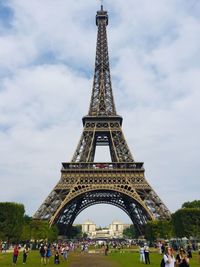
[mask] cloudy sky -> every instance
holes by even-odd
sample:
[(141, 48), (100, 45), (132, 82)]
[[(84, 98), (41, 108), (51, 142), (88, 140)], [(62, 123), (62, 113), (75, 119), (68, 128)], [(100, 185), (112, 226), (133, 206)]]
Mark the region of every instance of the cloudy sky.
[[(61, 162), (70, 161), (78, 142), (82, 129), (81, 117), (87, 114), (91, 95), (95, 56), (96, 34), (95, 16), (101, 2), (97, 0), (0, 0), (0, 186), (0, 201), (12, 201), (24, 203), (27, 214), (32, 215), (57, 183), (60, 178)], [(200, 51), (200, 0), (194, 0), (104, 0), (104, 7), (109, 13), (108, 37), (110, 61), (114, 95), (118, 114), (124, 116), (123, 128), (127, 141), (136, 161), (143, 161), (148, 181), (172, 213), (180, 208), (184, 202), (200, 198), (199, 162), (200, 158)], [(75, 222), (82, 222), (89, 219), (102, 226), (106, 225), (117, 219), (124, 222), (129, 222), (127, 215), (118, 209), (108, 205), (96, 205), (82, 212)]]

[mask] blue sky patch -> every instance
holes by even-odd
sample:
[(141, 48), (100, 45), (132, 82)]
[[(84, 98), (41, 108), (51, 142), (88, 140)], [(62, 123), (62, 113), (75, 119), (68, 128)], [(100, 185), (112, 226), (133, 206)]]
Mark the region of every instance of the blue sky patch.
[(0, 1), (0, 23), (3, 27), (10, 28), (12, 25), (13, 13), (12, 9), (11, 9), (2, 2), (4, 1)]

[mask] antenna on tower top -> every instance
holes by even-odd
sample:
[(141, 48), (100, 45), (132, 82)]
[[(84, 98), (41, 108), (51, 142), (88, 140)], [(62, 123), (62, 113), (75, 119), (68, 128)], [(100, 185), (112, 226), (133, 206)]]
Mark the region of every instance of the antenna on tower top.
[(101, 11), (103, 11), (103, 0), (99, 0), (101, 1)]

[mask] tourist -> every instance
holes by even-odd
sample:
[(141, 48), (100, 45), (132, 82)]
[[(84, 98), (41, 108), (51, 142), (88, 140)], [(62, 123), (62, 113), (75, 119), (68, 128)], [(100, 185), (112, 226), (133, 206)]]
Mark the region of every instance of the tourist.
[(200, 265), (200, 248), (198, 251), (198, 262)]
[(17, 245), (14, 246), (13, 255), (13, 265), (16, 265), (18, 256), (19, 254), (19, 246)]
[(188, 245), (187, 248), (187, 254), (188, 258), (192, 258), (192, 249), (190, 245)]
[(66, 262), (68, 256), (69, 248), (68, 244), (65, 244), (62, 249), (63, 257)]
[(29, 252), (29, 249), (27, 245), (25, 245), (23, 251), (23, 264), (26, 264), (27, 257)]
[(161, 249), (161, 254), (164, 254), (166, 249), (165, 248), (165, 244), (166, 243), (162, 242)]
[(54, 264), (60, 264), (59, 255), (58, 250), (55, 254), (54, 259)]
[(176, 259), (176, 266), (179, 267), (188, 267), (189, 265), (189, 258), (187, 256), (186, 251), (182, 248), (181, 247), (179, 254), (177, 254)]
[(162, 254), (162, 242), (160, 240), (157, 244), (158, 252), (160, 254)]
[(108, 255), (109, 247), (107, 243), (105, 246), (105, 255), (107, 256)]
[(149, 245), (148, 247), (147, 243), (145, 243), (144, 250), (145, 263), (148, 264), (150, 264), (149, 250)]
[(41, 244), (39, 251), (40, 252), (41, 260), (41, 264), (45, 264), (46, 266), (46, 255), (47, 247), (43, 244)]
[(140, 258), (140, 262), (145, 262), (144, 250), (144, 246), (142, 244), (139, 248)]
[(49, 263), (51, 255), (51, 244), (48, 244), (46, 251), (46, 263)]
[(4, 242), (2, 246), (2, 250), (5, 254), (6, 252), (8, 247), (6, 242)]
[(168, 267), (174, 267), (175, 263), (175, 259), (173, 251), (173, 249), (169, 247), (166, 247), (165, 254), (163, 256), (164, 261), (165, 265), (163, 266)]

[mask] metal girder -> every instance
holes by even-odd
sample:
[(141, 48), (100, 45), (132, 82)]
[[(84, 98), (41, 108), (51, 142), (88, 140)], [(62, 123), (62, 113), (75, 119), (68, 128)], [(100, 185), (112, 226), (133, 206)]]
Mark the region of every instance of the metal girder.
[(102, 190), (97, 190), (95, 191), (91, 191), (81, 194), (65, 205), (62, 211), (57, 219), (58, 224), (65, 224), (66, 226), (65, 231), (67, 232), (69, 228), (68, 227), (72, 225), (73, 222), (80, 212), (89, 207), (93, 205), (100, 204), (110, 204), (115, 206), (121, 209), (132, 219), (133, 223), (139, 234), (142, 234), (143, 224), (151, 219), (151, 218), (142, 206), (138, 206), (135, 200), (124, 194), (116, 191)]
[(129, 149), (123, 133), (119, 122), (115, 120), (107, 121), (99, 121), (97, 118), (92, 121), (88, 122), (86, 118), (86, 120), (83, 132), (82, 134), (76, 150), (72, 159), (72, 162), (93, 162), (95, 154), (96, 146), (101, 145), (108, 145), (110, 149), (111, 158), (113, 162), (133, 162), (134, 160), (132, 155)]

